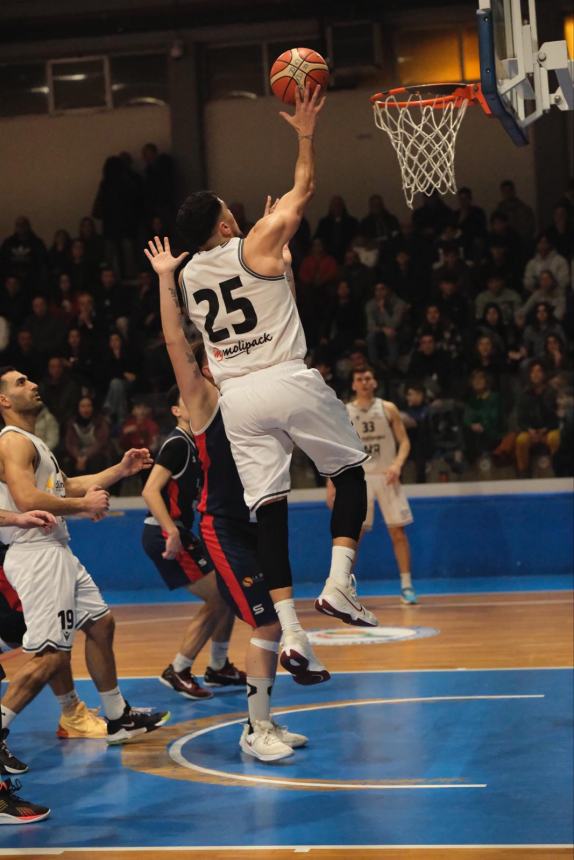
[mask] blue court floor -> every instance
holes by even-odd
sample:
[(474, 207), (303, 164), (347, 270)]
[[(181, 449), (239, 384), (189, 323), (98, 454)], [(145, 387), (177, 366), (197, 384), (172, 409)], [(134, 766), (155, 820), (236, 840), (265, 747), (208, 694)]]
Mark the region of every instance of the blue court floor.
[[(310, 746), (277, 765), (265, 765), (242, 756), (237, 746), (244, 703), (242, 691), (221, 691), (211, 701), (196, 704), (180, 699), (152, 678), (123, 679), (122, 688), (132, 704), (169, 708), (173, 713), (171, 726), (125, 748), (109, 748), (99, 741), (59, 741), (55, 736), (57, 705), (47, 690), (17, 720), (10, 735), (11, 747), (32, 766), (23, 781), (22, 796), (53, 807), (50, 820), (27, 828), (1, 828), (3, 848), (180, 846), (503, 845), (567, 846), (574, 842), (572, 783), (572, 673), (566, 668), (539, 670), (472, 670), (339, 673), (327, 684), (305, 690), (282, 674), (275, 685), (275, 712), (289, 727), (310, 736)], [(99, 703), (90, 682), (79, 681), (78, 690), (91, 706)]]

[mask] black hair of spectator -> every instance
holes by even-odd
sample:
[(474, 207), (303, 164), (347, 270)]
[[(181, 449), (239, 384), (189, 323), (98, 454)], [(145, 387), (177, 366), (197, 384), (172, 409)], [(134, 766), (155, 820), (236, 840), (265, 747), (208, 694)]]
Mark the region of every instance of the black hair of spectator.
[(455, 275), (447, 274), (443, 274), (439, 279), (439, 283), (448, 283), (458, 285), (460, 280)]
[(504, 180), (500, 183), (500, 189), (507, 188), (514, 190), (515, 190), (515, 184), (513, 180), (508, 179)]
[(492, 389), (492, 376), (488, 372), (488, 371), (482, 368), (476, 368), (471, 372), (470, 376), (470, 380), (471, 384), (478, 375), (484, 377), (489, 388)]
[(221, 201), (214, 191), (199, 191), (188, 196), (179, 209), (176, 220), (177, 229), (186, 246), (190, 251), (195, 252), (209, 240), (214, 230), (222, 209)]
[(542, 359), (538, 358), (534, 358), (529, 362), (528, 367), (529, 376), (533, 368), (537, 366), (542, 369), (545, 379), (547, 378), (547, 368), (545, 363)]
[(557, 322), (554, 312), (554, 308), (551, 303), (544, 301), (540, 301), (533, 307), (529, 315), (529, 320), (530, 324), (537, 328), (539, 325), (537, 314), (538, 314), (538, 310), (541, 306), (545, 308), (547, 313), (547, 324), (556, 324)]
[(170, 410), (173, 407), (178, 405), (180, 397), (180, 393), (179, 389), (177, 385), (173, 385), (167, 393), (167, 405)]

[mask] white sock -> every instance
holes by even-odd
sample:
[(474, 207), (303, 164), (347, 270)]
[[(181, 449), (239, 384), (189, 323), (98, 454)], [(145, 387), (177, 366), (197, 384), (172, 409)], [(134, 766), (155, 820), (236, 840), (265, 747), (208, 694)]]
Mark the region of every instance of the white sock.
[(105, 717), (110, 720), (115, 720), (120, 718), (125, 710), (126, 704), (125, 700), (118, 687), (117, 687), (109, 691), (100, 692), (100, 696)]
[(247, 691), (248, 701), (249, 723), (252, 730), (256, 721), (270, 721), (270, 716), (271, 694), (274, 682), (274, 678), (263, 678), (247, 676)]
[(405, 572), (400, 574), (401, 586), (402, 589), (408, 588), (412, 588), (412, 581), (410, 572)]
[(191, 668), (193, 664), (193, 659), (188, 658), (184, 655), (178, 652), (172, 662), (172, 665), (175, 671), (179, 673), (183, 671), (187, 668)]
[(209, 666), (216, 671), (223, 668), (226, 662), (229, 648), (229, 642), (218, 642), (211, 640), (211, 654)]
[(17, 715), (15, 712), (3, 705), (0, 706), (1, 718), (1, 728), (7, 728), (13, 720)]
[(294, 632), (302, 630), (299, 620), (296, 613), (294, 601), (293, 599), (285, 599), (273, 604), (280, 622), (283, 633)]
[(329, 578), (333, 579), (338, 584), (344, 586), (348, 585), (356, 553), (354, 549), (338, 546), (333, 546), (332, 551), (331, 568), (330, 566)]
[(65, 694), (55, 696), (60, 704), (63, 713), (67, 713), (71, 711), (76, 707), (80, 700), (75, 689), (73, 687), (72, 690)]

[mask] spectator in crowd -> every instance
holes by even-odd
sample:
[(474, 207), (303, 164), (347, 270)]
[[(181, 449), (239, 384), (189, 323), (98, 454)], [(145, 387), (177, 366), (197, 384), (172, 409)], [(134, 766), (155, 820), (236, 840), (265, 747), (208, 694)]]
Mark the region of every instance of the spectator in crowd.
[(124, 159), (119, 156), (111, 156), (105, 161), (102, 177), (92, 211), (93, 217), (102, 222), (102, 234), (104, 239), (107, 261), (117, 269), (123, 277), (131, 277), (135, 267), (135, 242), (137, 238), (142, 210), (142, 192), (141, 183)]
[(480, 456), (494, 452), (500, 443), (504, 431), (503, 416), (499, 392), (493, 391), (487, 373), (483, 370), (477, 369), (472, 372), (470, 379), (471, 391), (466, 401), (463, 418), (463, 423), (465, 434), (467, 455), (469, 462), (474, 463)]
[(144, 402), (134, 403), (130, 414), (125, 420), (121, 429), (121, 433), (119, 442), (122, 450), (126, 451), (132, 448), (148, 448), (152, 453), (156, 450), (159, 438), (159, 426), (150, 416), (151, 412), (150, 408)]
[(77, 239), (72, 242), (70, 250), (70, 257), (66, 271), (69, 275), (73, 288), (74, 292), (90, 291), (94, 288), (96, 280), (96, 271), (86, 256), (84, 243), (82, 239)]
[(158, 335), (161, 325), (158, 287), (154, 280), (154, 273), (149, 270), (144, 270), (138, 273), (135, 299), (132, 303), (129, 324), (129, 331), (143, 349), (146, 342)]
[(507, 244), (500, 240), (493, 240), (488, 247), (486, 259), (478, 269), (477, 274), (477, 283), (479, 287), (487, 283), (490, 278), (495, 276), (501, 278), (505, 283), (508, 288), (518, 293), (522, 290), (522, 271), (520, 267), (520, 261), (517, 261), (511, 257)]
[(522, 302), (520, 295), (516, 292), (508, 287), (504, 279), (499, 275), (491, 275), (486, 283), (486, 289), (478, 294), (475, 301), (475, 314), (477, 319), (483, 319), (485, 310), (488, 305), (495, 304), (500, 310), (505, 323), (510, 323), (514, 321), (517, 311), (521, 308)]
[(137, 378), (137, 363), (134, 356), (129, 351), (121, 335), (117, 332), (112, 332), (108, 339), (108, 346), (104, 354), (100, 369), (101, 383), (108, 386), (104, 406), (113, 423), (121, 424), (125, 420), (128, 413), (128, 397), (134, 390)]
[(107, 331), (114, 329), (119, 330), (125, 339), (128, 333), (130, 309), (129, 295), (124, 287), (118, 284), (115, 272), (111, 266), (104, 265), (99, 274), (99, 282), (95, 292), (95, 306), (96, 314)]
[(79, 229), (78, 238), (83, 242), (85, 254), (85, 258), (92, 271), (96, 271), (101, 267), (105, 260), (105, 245), (103, 237), (98, 233), (94, 219), (88, 216), (84, 216), (79, 223)]
[(432, 279), (435, 287), (443, 280), (454, 280), (458, 283), (460, 292), (466, 297), (470, 295), (471, 291), (471, 280), (469, 267), (461, 257), (456, 246), (450, 242), (442, 246), (442, 259), (439, 265), (434, 269)]
[(40, 413), (36, 416), (36, 420), (34, 432), (48, 447), (52, 452), (57, 450), (60, 440), (60, 430), (58, 421), (44, 404)]
[(431, 400), (448, 395), (452, 384), (453, 367), (450, 358), (446, 352), (437, 349), (434, 335), (427, 333), (420, 335), (418, 341), (418, 346), (411, 358), (407, 374), (408, 378), (421, 384)]
[(329, 345), (329, 352), (336, 357), (345, 351), (351, 348), (354, 343), (364, 337), (365, 324), (363, 310), (359, 302), (353, 298), (349, 285), (346, 281), (340, 280), (336, 288), (335, 298), (330, 302), (327, 310), (323, 327), (323, 341)]
[(298, 272), (303, 258), (308, 254), (311, 244), (311, 229), (307, 219), (304, 215), (296, 232), (292, 238), (289, 246), (292, 256), (292, 268), (293, 272)]
[(147, 343), (144, 351), (143, 358), (142, 378), (145, 380), (145, 389), (154, 393), (158, 393), (162, 394), (176, 384), (171, 362), (169, 358), (165, 344), (165, 339), (161, 330), (155, 338)]
[(474, 205), (471, 188), (461, 187), (458, 192), (459, 209), (455, 211), (454, 223), (461, 232), (463, 240), (464, 259), (470, 261), (475, 261), (481, 258), (487, 232), (486, 217), (484, 211), (479, 207)]
[(497, 352), (502, 355), (516, 349), (518, 345), (519, 337), (515, 326), (512, 321), (506, 323), (499, 304), (492, 302), (485, 305), (483, 316), (477, 323), (474, 332), (476, 336), (475, 341), (480, 336), (485, 335), (490, 337)]
[(413, 211), (412, 220), (414, 231), (422, 237), (433, 242), (443, 231), (447, 224), (453, 223), (455, 217), (453, 211), (445, 204), (443, 199), (438, 192), (433, 192), (430, 196), (422, 195), (422, 205)]
[(142, 157), (144, 164), (144, 183), (143, 187), (144, 207), (148, 223), (150, 224), (154, 216), (159, 216), (169, 232), (173, 229), (176, 211), (175, 198), (175, 171), (172, 157), (166, 153), (160, 153), (156, 143), (147, 143), (142, 149)]
[(72, 326), (80, 331), (83, 340), (87, 349), (94, 353), (98, 350), (105, 335), (105, 329), (99, 316), (96, 312), (94, 298), (92, 294), (88, 292), (82, 292), (77, 297), (77, 316), (73, 321)]
[(39, 386), (41, 396), (45, 405), (58, 421), (61, 427), (74, 412), (80, 395), (79, 387), (66, 368), (63, 358), (55, 355), (48, 359), (47, 372)]
[(20, 279), (28, 289), (37, 289), (44, 284), (46, 272), (47, 254), (44, 242), (33, 232), (30, 221), (26, 216), (19, 216), (15, 222), (15, 232), (5, 240), (0, 248), (0, 267), (5, 275), (13, 275)]
[(443, 350), (449, 355), (452, 360), (456, 360), (462, 355), (462, 339), (461, 335), (450, 321), (444, 318), (439, 308), (436, 304), (429, 304), (425, 310), (424, 319), (415, 336), (417, 340), (424, 334), (429, 333), (433, 335), (437, 349)]
[(8, 348), (10, 343), (10, 324), (8, 320), (5, 316), (0, 315), (0, 355), (4, 354)]
[(536, 227), (536, 222), (533, 210), (517, 196), (515, 185), (513, 181), (509, 180), (505, 180), (500, 184), (501, 200), (497, 207), (499, 211), (505, 214), (511, 227), (521, 239), (526, 247), (533, 239)]
[(432, 458), (432, 437), (430, 421), (430, 412), (425, 389), (422, 384), (414, 382), (407, 384), (405, 395), (406, 404), (401, 412), (401, 416), (405, 425), (411, 446), (409, 460), (414, 461), (416, 472), (416, 483), (425, 483), (427, 462)]
[(570, 210), (567, 205), (559, 203), (553, 210), (553, 216), (552, 225), (545, 231), (551, 244), (555, 249), (557, 253), (570, 262), (574, 256), (574, 210)]
[(373, 272), (378, 265), (380, 253), (378, 244), (372, 239), (358, 233), (352, 241), (350, 247), (357, 255), (361, 263)]
[(556, 394), (548, 384), (545, 369), (542, 361), (534, 360), (529, 367), (529, 383), (519, 398), (517, 408), (517, 419), (518, 435), (516, 439), (516, 462), (519, 477), (527, 477), (529, 473), (531, 452), (534, 447), (548, 449), (552, 455), (557, 451), (560, 443), (560, 435), (558, 424)]
[(317, 341), (323, 314), (329, 293), (329, 288), (333, 286), (336, 281), (338, 271), (337, 260), (326, 252), (322, 240), (315, 238), (312, 243), (310, 252), (302, 261), (298, 276), (298, 302), (303, 324), (310, 346), (314, 346)]
[(502, 210), (497, 210), (490, 216), (490, 231), (487, 237), (487, 244), (504, 243), (508, 250), (509, 258), (523, 264), (526, 252), (520, 237), (512, 228), (508, 217)]
[(53, 354), (57, 354), (62, 350), (65, 340), (66, 330), (64, 322), (59, 318), (49, 311), (47, 299), (42, 295), (36, 295), (32, 301), (32, 312), (25, 322), (25, 327), (32, 335), (34, 346), (43, 357)]
[(449, 320), (459, 331), (463, 331), (467, 329), (470, 319), (470, 307), (468, 299), (462, 294), (458, 278), (443, 276), (438, 284), (438, 288), (435, 293), (434, 300), (440, 310), (442, 316)]
[(377, 366), (384, 360), (390, 368), (396, 364), (399, 354), (399, 334), (408, 306), (391, 289), (387, 284), (380, 282), (375, 285), (373, 298), (365, 305), (365, 315), (367, 335), (367, 346), (369, 359), (373, 365)]
[(55, 232), (53, 241), (47, 255), (48, 272), (51, 282), (55, 281), (61, 273), (68, 271), (70, 262), (71, 237), (65, 229), (60, 229)]
[(566, 351), (564, 341), (556, 334), (549, 334), (545, 340), (543, 353), (536, 356), (543, 359), (548, 376), (548, 379), (551, 383), (559, 375), (565, 377), (571, 388), (574, 380), (572, 359), (568, 355)]
[(58, 276), (56, 285), (52, 293), (52, 300), (50, 304), (50, 310), (53, 315), (64, 320), (65, 324), (69, 326), (77, 313), (76, 294), (70, 276), (67, 272), (63, 272)]
[(19, 328), (23, 323), (25, 318), (29, 315), (31, 308), (30, 294), (24, 287), (21, 279), (15, 275), (9, 275), (4, 279), (0, 296), (0, 313), (11, 321), (14, 328)]
[(71, 477), (96, 473), (110, 466), (109, 446), (110, 434), (109, 425), (103, 415), (96, 412), (92, 398), (84, 395), (79, 401), (74, 415), (69, 418), (66, 425), (64, 444), (64, 472)]
[(9, 359), (8, 364), (17, 368), (30, 379), (36, 380), (41, 378), (45, 370), (45, 362), (42, 356), (35, 347), (33, 338), (31, 333), (28, 329), (20, 328), (17, 333), (15, 342), (9, 350)]
[(364, 305), (372, 296), (375, 280), (375, 275), (372, 269), (366, 266), (362, 263), (356, 250), (352, 247), (346, 250), (343, 264), (340, 269), (341, 279), (346, 281), (349, 284), (353, 297)]
[(564, 319), (566, 312), (566, 301), (565, 288), (560, 285), (551, 271), (547, 270), (540, 271), (537, 286), (523, 306), (520, 309), (517, 314), (517, 321), (522, 325), (530, 313), (539, 303), (547, 303), (551, 305), (556, 319), (560, 321)]
[(548, 336), (552, 335), (556, 336), (559, 340), (563, 341), (565, 336), (562, 327), (555, 317), (552, 305), (547, 302), (539, 302), (532, 310), (532, 318), (530, 323), (526, 326), (523, 336), (523, 341), (524, 355), (531, 357), (541, 357), (544, 351), (544, 347)]
[(540, 277), (543, 272), (550, 272), (561, 289), (565, 290), (569, 285), (570, 279), (570, 270), (568, 261), (558, 253), (552, 244), (548, 234), (544, 233), (539, 236), (536, 247), (536, 255), (528, 261), (524, 273), (524, 287), (528, 293), (532, 293), (538, 288)]
[(494, 340), (490, 335), (482, 334), (476, 340), (470, 359), (470, 367), (472, 370), (477, 369), (487, 372), (490, 378), (491, 384), (497, 391), (500, 387), (500, 380), (502, 375), (505, 370), (505, 358), (503, 353), (497, 351)]
[(369, 198), (369, 210), (367, 215), (360, 223), (359, 232), (368, 239), (372, 240), (377, 246), (380, 254), (383, 258), (394, 254), (401, 235), (399, 220), (386, 209), (381, 195), (375, 194)]
[(396, 253), (394, 257), (382, 270), (384, 280), (393, 286), (394, 291), (408, 305), (422, 307), (429, 299), (429, 290), (428, 275), (412, 256), (407, 247), (401, 247)]
[(352, 240), (358, 232), (358, 220), (348, 213), (345, 202), (340, 195), (332, 197), (327, 215), (320, 219), (314, 238), (321, 240), (326, 251), (330, 255), (339, 263), (343, 262), (345, 253)]
[(67, 342), (63, 352), (65, 364), (72, 377), (83, 392), (94, 391), (96, 379), (96, 364), (99, 356), (86, 346), (80, 329), (73, 327), (68, 330), (67, 337)]

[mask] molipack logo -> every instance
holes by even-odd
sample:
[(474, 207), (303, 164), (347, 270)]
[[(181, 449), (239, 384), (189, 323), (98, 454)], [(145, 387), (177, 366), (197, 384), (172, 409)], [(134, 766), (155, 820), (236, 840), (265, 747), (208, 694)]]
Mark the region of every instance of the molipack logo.
[(243, 354), (248, 355), (254, 349), (272, 341), (274, 337), (270, 334), (265, 332), (258, 337), (251, 340), (241, 340), (232, 346), (227, 347), (223, 349), (213, 349), (213, 357), (219, 362), (228, 358), (234, 358)]
[(347, 627), (309, 631), (308, 636), (312, 645), (331, 646), (354, 645), (377, 645), (401, 642), (419, 638), (428, 638), (438, 635), (440, 630), (429, 627), (393, 627), (359, 628)]

